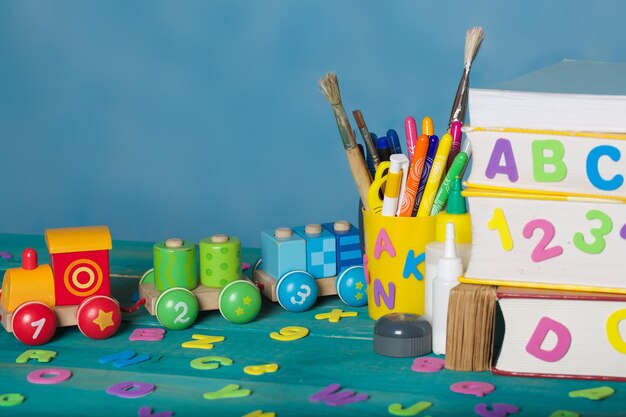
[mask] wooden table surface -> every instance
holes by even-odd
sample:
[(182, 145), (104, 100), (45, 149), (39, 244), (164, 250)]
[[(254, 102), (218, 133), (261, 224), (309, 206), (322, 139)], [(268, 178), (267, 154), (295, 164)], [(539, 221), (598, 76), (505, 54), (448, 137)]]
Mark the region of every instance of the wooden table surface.
[[(345, 305), (335, 296), (321, 298), (312, 310), (300, 313), (288, 313), (278, 305), (265, 300), (261, 313), (254, 322), (242, 325), (230, 324), (216, 311), (203, 312), (191, 328), (180, 331), (168, 331), (161, 341), (129, 341), (129, 336), (134, 329), (160, 327), (158, 321), (142, 308), (138, 312), (125, 314), (120, 331), (111, 339), (96, 341), (84, 337), (76, 327), (60, 328), (51, 342), (36, 348), (55, 351), (58, 355), (48, 363), (29, 362), (17, 364), (15, 359), (30, 348), (0, 328), (0, 405), (3, 394), (18, 393), (26, 398), (20, 405), (0, 407), (0, 416), (138, 416), (141, 407), (150, 407), (154, 413), (170, 411), (176, 416), (244, 416), (256, 410), (275, 412), (277, 416), (316, 416), (320, 415), (373, 416), (390, 415), (387, 407), (397, 402), (406, 408), (422, 400), (433, 404), (419, 416), (443, 416), (476, 415), (474, 409), (477, 404), (507, 403), (519, 406), (519, 416), (549, 416), (558, 410), (569, 410), (584, 416), (626, 416), (626, 383), (494, 376), (489, 372), (471, 373), (447, 371), (420, 373), (411, 370), (413, 358), (387, 358), (373, 352), (373, 321), (367, 316), (367, 307), (355, 308)], [(137, 294), (138, 277), (152, 265), (152, 243), (115, 241), (111, 252), (112, 294), (125, 306), (131, 305)], [(0, 235), (0, 271), (20, 265), (21, 252), (26, 246), (38, 249), (40, 263), (49, 262), (43, 236)], [(340, 384), (342, 388), (370, 396), (366, 401), (334, 407), (308, 399), (330, 384)], [(154, 384), (154, 392), (140, 398), (127, 399), (107, 394), (105, 389), (123, 382), (136, 382)], [(26, 376), (33, 371), (47, 368), (67, 369), (72, 372), (71, 378), (58, 384), (44, 385), (29, 383)], [(149, 360), (122, 368), (98, 361), (101, 357), (128, 350), (151, 356)], [(494, 384), (495, 391), (482, 397), (451, 392), (450, 385), (466, 381), (480, 381)], [(616, 391), (611, 397), (598, 401), (567, 396), (570, 391), (610, 385)], [(305, 326), (311, 333), (303, 339), (288, 342), (274, 340), (268, 335), (287, 326)], [(226, 340), (215, 344), (212, 350), (182, 348), (181, 344), (192, 339), (193, 334), (223, 336)], [(222, 356), (232, 359), (233, 364), (210, 370), (198, 370), (190, 366), (191, 360), (206, 356)], [(216, 391), (230, 384), (252, 391), (248, 397), (206, 400), (202, 394)], [(358, 312), (358, 317), (341, 319), (338, 323), (316, 320), (314, 315), (335, 308)], [(277, 362), (279, 371), (256, 376), (244, 373), (243, 367)], [(243, 253), (243, 261), (253, 263), (260, 255), (259, 249), (245, 249)], [(14, 254), (12, 259), (2, 258), (2, 251)]]

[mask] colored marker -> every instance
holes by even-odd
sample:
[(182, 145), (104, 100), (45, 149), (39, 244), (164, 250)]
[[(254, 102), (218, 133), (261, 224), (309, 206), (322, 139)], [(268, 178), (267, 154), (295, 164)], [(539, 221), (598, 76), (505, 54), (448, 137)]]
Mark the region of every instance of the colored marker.
[(430, 215), (435, 196), (445, 170), (445, 167), (452, 143), (452, 139), (451, 134), (447, 133), (442, 136), (437, 149), (423, 194), (422, 200), (417, 215), (419, 217), (425, 217)]
[(461, 146), (462, 134), (461, 127), (462, 129), (462, 123), (457, 120), (452, 123), (450, 127), (450, 133), (452, 137), (452, 144), (449, 156), (447, 162), (446, 168), (448, 171), (454, 160), (460, 151)]
[(423, 170), (429, 145), (429, 139), (427, 135), (420, 135), (417, 140), (412, 161), (409, 172), (405, 189), (400, 206), (399, 216), (405, 217), (412, 216), (414, 204)]
[(412, 212), (412, 216), (416, 215), (420, 206), (424, 191), (429, 175), (439, 143), (439, 138), (435, 135), (429, 136), (429, 144), (421, 176), (417, 194), (414, 203)]
[(403, 153), (390, 155), (390, 166), (387, 176), (387, 180), (385, 188), (382, 210), (381, 214), (384, 216), (395, 216), (397, 213), (399, 199), (401, 195), (402, 187), (406, 180), (406, 176), (408, 171), (409, 163), (407, 158)]
[(450, 167), (436, 194), (431, 210), (430, 215), (433, 216), (440, 212), (445, 205), (447, 200), (455, 178), (458, 178), (467, 163), (468, 158), (467, 154), (463, 152), (459, 152)]
[(463, 179), (465, 175), (465, 172), (469, 164), (469, 160), (471, 159), (472, 151), (471, 143), (468, 139), (462, 144), (461, 151), (462, 152), (466, 153), (468, 157), (468, 161), (462, 171), (459, 178)]
[(393, 129), (389, 129), (387, 132), (387, 136), (390, 142), (391, 147), (392, 151), (392, 154), (398, 154), (402, 153), (402, 150), (399, 137), (397, 132)]
[(427, 116), (422, 119), (422, 134), (425, 134), (430, 137), (431, 136), (435, 134), (434, 131), (434, 125), (432, 119)]
[(391, 153), (391, 149), (387, 137), (382, 136), (384, 137), (379, 137), (376, 141), (376, 146), (379, 157), (381, 162), (390, 160)]
[(418, 139), (418, 135), (416, 121), (412, 116), (405, 117), (405, 131), (406, 141), (408, 153), (408, 157), (413, 165), (413, 158), (416, 144)]

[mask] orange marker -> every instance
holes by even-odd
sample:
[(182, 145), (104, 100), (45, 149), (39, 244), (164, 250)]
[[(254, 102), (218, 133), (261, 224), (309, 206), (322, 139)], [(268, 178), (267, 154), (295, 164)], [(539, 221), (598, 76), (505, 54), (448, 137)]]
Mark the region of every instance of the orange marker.
[(427, 116), (422, 119), (422, 134), (424, 134), (430, 137), (431, 136), (435, 134), (434, 131), (434, 125), (432, 119)]
[(410, 171), (409, 172), (405, 189), (401, 202), (401, 207), (399, 212), (399, 216), (407, 217), (412, 216), (412, 212), (420, 180), (423, 170), (429, 143), (429, 137), (425, 134), (423, 134), (418, 137), (416, 144)]

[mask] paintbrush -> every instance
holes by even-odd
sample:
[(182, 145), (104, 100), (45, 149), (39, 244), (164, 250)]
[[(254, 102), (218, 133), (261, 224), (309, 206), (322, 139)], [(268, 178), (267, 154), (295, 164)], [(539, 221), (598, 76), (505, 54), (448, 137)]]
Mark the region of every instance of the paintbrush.
[(467, 31), (466, 38), (464, 56), (464, 69), (456, 94), (452, 108), (448, 128), (454, 121), (458, 121), (464, 123), (468, 97), (470, 70), (473, 62), (477, 54), (484, 37), (484, 30), (480, 27), (473, 27)]
[(380, 161), (377, 150), (374, 144), (370, 133), (366, 125), (361, 111), (357, 109), (352, 112), (364, 142), (368, 151), (371, 156), (374, 167), (376, 169), (380, 163)]
[(364, 159), (357, 145), (356, 139), (342, 104), (336, 73), (329, 73), (320, 79), (319, 84), (323, 92), (330, 104), (333, 110), (351, 171), (354, 180), (364, 208), (369, 211), (367, 194), (372, 181)]

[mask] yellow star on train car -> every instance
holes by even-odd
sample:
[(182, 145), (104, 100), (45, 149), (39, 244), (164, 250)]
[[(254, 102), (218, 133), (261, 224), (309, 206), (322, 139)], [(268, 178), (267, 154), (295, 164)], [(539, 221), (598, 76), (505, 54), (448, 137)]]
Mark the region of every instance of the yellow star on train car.
[(251, 297), (247, 296), (243, 299), (243, 301), (245, 305), (249, 305), (252, 301)]
[(363, 289), (363, 284), (364, 286), (363, 282), (357, 282), (355, 285), (356, 289), (361, 290)]
[(241, 315), (242, 315), (246, 312), (245, 311), (242, 307), (238, 307), (235, 311), (238, 316)]
[(114, 323), (112, 319), (113, 311), (107, 312), (104, 311), (99, 309), (98, 312), (98, 317), (92, 321), (100, 327), (100, 331), (105, 331), (103, 330), (111, 326), (114, 326)]

